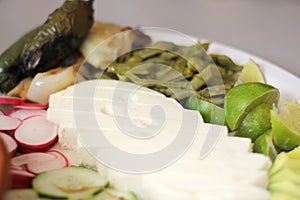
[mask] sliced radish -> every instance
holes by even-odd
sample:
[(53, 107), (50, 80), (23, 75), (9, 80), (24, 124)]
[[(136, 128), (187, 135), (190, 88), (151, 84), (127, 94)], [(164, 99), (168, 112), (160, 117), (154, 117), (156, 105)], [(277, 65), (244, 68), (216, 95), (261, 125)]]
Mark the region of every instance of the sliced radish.
[[(52, 146), (47, 146), (49, 147), (38, 149), (36, 149), (32, 150), (34, 149), (29, 149), (20, 145), (19, 145), (17, 149), (17, 152), (21, 154), (35, 153), (40, 152), (47, 152), (50, 148), (51, 150)], [(55, 142), (55, 143), (58, 142), (58, 137), (56, 141)]]
[(10, 170), (21, 170), (21, 171), (25, 169), (21, 166), (10, 165)]
[(68, 166), (68, 161), (67, 159), (62, 153), (58, 152), (49, 152), (49, 154), (55, 156), (55, 159), (46, 162), (43, 160), (36, 160), (35, 162), (31, 162), (25, 165), (26, 170), (31, 173), (36, 174), (38, 174), (42, 172), (58, 169), (64, 168)]
[(57, 156), (57, 158), (61, 158), (65, 160), (66, 164), (65, 167), (68, 167), (69, 166), (69, 162), (67, 158), (62, 152), (55, 150), (49, 150), (47, 153)]
[[(33, 153), (40, 152), (46, 152), (50, 150), (53, 146), (51, 145), (44, 148), (30, 149), (27, 148), (23, 146), (19, 145), (17, 149), (17, 152), (21, 154)], [(58, 136), (55, 141), (54, 140), (53, 145), (55, 145), (59, 140)]]
[(5, 115), (5, 114), (1, 109), (0, 111), (0, 115)]
[(31, 173), (25, 171), (12, 169), (10, 172), (11, 172), (12, 177), (12, 181), (11, 188), (14, 189), (20, 189), (29, 188), (31, 187), (31, 183), (35, 175)]
[(17, 143), (12, 137), (5, 133), (0, 132), (0, 140), (1, 138), (3, 142), (7, 149), (7, 153), (8, 152), (10, 156), (13, 156), (16, 152), (18, 146)]
[(25, 100), (21, 98), (13, 97), (1, 96), (0, 99), (0, 104), (5, 104), (18, 105), (22, 104), (26, 101)]
[(0, 130), (3, 131), (11, 131), (16, 129), (22, 122), (18, 119), (14, 118), (4, 115), (0, 115)]
[(13, 104), (14, 108), (27, 109), (47, 109), (49, 105), (47, 104), (42, 104), (28, 103), (24, 103), (22, 104), (18, 104), (14, 105)]
[(60, 169), (68, 166), (68, 161), (65, 155), (57, 151), (51, 151), (47, 153), (31, 153), (25, 154), (18, 156), (12, 158), (10, 164), (15, 168), (25, 166), (25, 169), (29, 172), (33, 174), (37, 174), (42, 172), (56, 169)]
[(17, 156), (11, 158), (10, 163), (11, 165), (16, 166), (21, 166), (25, 165), (29, 163), (33, 163), (42, 160), (44, 162), (48, 162), (54, 159), (56, 159), (56, 157), (57, 156), (46, 153), (41, 153), (35, 152), (37, 153), (30, 153)]
[(8, 116), (13, 117), (18, 119), (23, 120), (30, 117), (35, 116), (45, 116), (46, 118), (47, 111), (42, 109), (19, 109), (15, 110), (12, 110), (9, 114), (8, 112)]
[(24, 147), (32, 150), (43, 149), (48, 147), (54, 145), (57, 140), (58, 136), (58, 125), (46, 119), (45, 117), (41, 116), (34, 116), (28, 118), (24, 120), (22, 124), (16, 129), (15, 134), (15, 138), (20, 145)]

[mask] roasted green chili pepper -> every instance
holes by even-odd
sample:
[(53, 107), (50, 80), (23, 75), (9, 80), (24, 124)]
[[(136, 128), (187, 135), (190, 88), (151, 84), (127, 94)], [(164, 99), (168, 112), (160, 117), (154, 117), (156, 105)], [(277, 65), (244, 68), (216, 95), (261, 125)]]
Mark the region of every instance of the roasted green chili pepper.
[(11, 89), (19, 82), (20, 72), (18, 68), (18, 66), (20, 63), (20, 59), (22, 51), (26, 43), (28, 43), (37, 33), (40, 29), (40, 27), (37, 27), (23, 36), (9, 48), (0, 56), (0, 92), (7, 92)]
[(0, 56), (0, 92), (7, 92), (13, 88), (24, 78), (30, 76), (34, 76), (36, 73), (49, 70), (49, 69), (57, 67), (62, 61), (78, 49), (87, 35), (93, 23), (93, 7), (92, 9), (93, 0), (66, 0), (62, 6), (51, 14), (43, 25), (26, 34), (8, 49)]

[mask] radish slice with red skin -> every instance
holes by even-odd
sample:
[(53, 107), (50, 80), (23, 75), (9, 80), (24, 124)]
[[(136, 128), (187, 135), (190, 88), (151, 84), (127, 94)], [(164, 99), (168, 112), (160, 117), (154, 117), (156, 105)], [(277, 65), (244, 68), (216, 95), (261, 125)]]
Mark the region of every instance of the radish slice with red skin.
[(46, 153), (52, 154), (58, 157), (59, 156), (65, 157), (66, 159), (66, 156), (61, 152), (57, 150), (53, 149), (50, 150)]
[(31, 183), (33, 179), (36, 176), (33, 174), (25, 171), (19, 170), (14, 170), (14, 169), (10, 171), (12, 176), (12, 177), (11, 189), (20, 189), (31, 188)]
[(18, 153), (22, 154), (35, 153), (39, 152), (43, 152), (43, 153), (49, 150), (49, 148), (44, 149), (46, 150), (41, 149), (35, 150), (28, 149), (20, 145), (19, 144), (17, 151)]
[(1, 96), (0, 99), (0, 104), (4, 104), (17, 105), (23, 104), (25, 101), (25, 100), (21, 98), (13, 97)]
[(67, 157), (61, 152), (56, 150), (49, 150), (47, 153), (57, 156), (57, 158), (63, 158), (64, 159), (66, 163), (65, 167), (68, 167), (69, 166), (69, 162)]
[(3, 131), (9, 131), (16, 130), (22, 122), (18, 119), (14, 118), (4, 115), (0, 115), (0, 130)]
[(27, 109), (46, 109), (50, 106), (47, 104), (40, 104), (28, 103), (25, 103), (21, 104), (13, 105), (14, 108)]
[[(17, 152), (21, 154), (35, 153), (38, 152), (45, 152), (49, 151), (52, 147), (52, 145), (49, 146), (45, 148), (37, 149), (29, 149), (20, 145), (19, 145), (17, 149)], [(58, 136), (57, 139), (53, 142), (56, 143), (58, 142)]]
[(22, 120), (26, 119), (33, 116), (42, 116), (46, 117), (47, 111), (42, 109), (16, 109), (18, 110), (13, 110), (7, 114), (8, 116)]
[(10, 157), (11, 157), (16, 153), (17, 149), (18, 146), (16, 141), (10, 136), (8, 134), (0, 132), (0, 137), (4, 143), (5, 147), (6, 145), (7, 152), (8, 152)]
[(21, 170), (21, 171), (25, 169), (21, 166), (10, 165), (10, 170)]
[(56, 169), (60, 169), (68, 166), (68, 160), (65, 155), (57, 151), (49, 151), (51, 152), (43, 153), (29, 153), (14, 157), (11, 160), (11, 166), (14, 166), (15, 171), (17, 167), (20, 167), (25, 166), (25, 169), (29, 172), (33, 174), (37, 174), (42, 172)]
[(5, 115), (5, 114), (1, 109), (0, 111), (0, 115)]
[(58, 125), (46, 119), (45, 117), (41, 116), (35, 116), (25, 119), (23, 122), (16, 130), (14, 135), (16, 140), (20, 145), (24, 147), (32, 150), (43, 149), (53, 145), (57, 141), (58, 135)]
[(37, 153), (30, 153), (17, 156), (11, 158), (10, 163), (11, 165), (16, 166), (21, 166), (25, 165), (29, 163), (32, 163), (43, 160), (42, 161), (47, 163), (48, 162), (53, 160), (57, 158), (55, 157), (57, 156), (46, 153), (41, 153), (35, 152)]
[(64, 168), (68, 166), (68, 161), (65, 156), (61, 153), (55, 152), (48, 152), (48, 154), (55, 156), (55, 159), (46, 162), (43, 160), (36, 160), (35, 162), (31, 162), (25, 165), (26, 170), (31, 173), (36, 174), (38, 174), (42, 172), (58, 169), (60, 169)]

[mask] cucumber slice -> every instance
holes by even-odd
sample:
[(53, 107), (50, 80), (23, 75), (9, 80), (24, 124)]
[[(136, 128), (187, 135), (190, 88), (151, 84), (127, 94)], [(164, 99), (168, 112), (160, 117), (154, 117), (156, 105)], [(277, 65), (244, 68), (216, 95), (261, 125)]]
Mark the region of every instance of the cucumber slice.
[(17, 189), (15, 190), (9, 190), (5, 193), (4, 200), (48, 200), (43, 198), (44, 199), (39, 198), (37, 194), (34, 190), (30, 189)]
[(128, 191), (124, 191), (113, 188), (108, 188), (106, 189), (94, 197), (92, 200), (138, 200), (137, 196), (132, 192)]
[(40, 197), (44, 197), (52, 199), (62, 199), (79, 200), (83, 200), (91, 199), (95, 195), (102, 191), (103, 189), (109, 185), (108, 181), (104, 179), (94, 170), (86, 168), (73, 166), (66, 168), (45, 172), (40, 174), (35, 177), (32, 183), (34, 190), (38, 193)]

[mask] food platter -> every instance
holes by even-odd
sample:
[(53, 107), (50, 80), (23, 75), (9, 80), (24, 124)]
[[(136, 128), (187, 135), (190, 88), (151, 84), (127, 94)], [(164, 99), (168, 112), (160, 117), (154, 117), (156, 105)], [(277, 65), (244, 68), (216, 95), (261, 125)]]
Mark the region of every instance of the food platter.
[[(271, 195), (282, 195), (299, 196), (293, 191), (285, 191), (286, 184), (297, 184), (284, 175), (294, 169), (290, 162), (300, 164), (300, 138), (299, 134), (300, 104), (296, 102), (300, 96), (298, 88), (300, 79), (278, 66), (251, 54), (220, 43), (187, 35), (170, 29), (154, 27), (128, 28), (113, 24), (93, 20), (92, 1), (66, 1), (62, 7), (54, 12), (44, 24), (29, 32), (0, 56), (0, 90), (9, 95), (0, 98), (1, 120), (1, 138), (5, 142), (10, 158), (11, 186), (7, 194), (13, 196), (8, 199), (16, 199), (14, 195), (23, 197), (23, 189), (29, 192), (25, 199), (39, 198), (72, 199), (102, 199), (112, 195), (109, 199), (144, 200), (185, 199), (220, 199), (224, 197), (231, 199), (267, 199)], [(52, 22), (56, 23), (69, 11), (68, 6), (74, 6), (72, 13), (59, 29), (67, 31), (61, 32), (63, 39), (52, 31)], [(73, 22), (85, 9), (87, 14), (80, 24), (86, 26), (81, 35), (81, 27), (77, 27)], [(74, 28), (76, 35), (65, 26)], [(69, 184), (69, 180), (74, 180), (74, 186)], [(65, 51), (60, 45), (70, 48)], [(47, 39), (40, 36), (46, 33)]]

